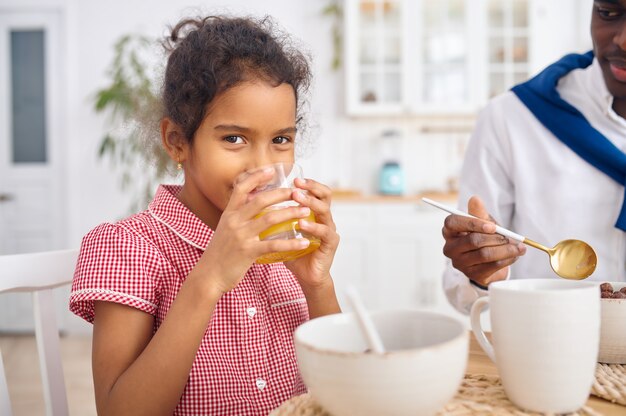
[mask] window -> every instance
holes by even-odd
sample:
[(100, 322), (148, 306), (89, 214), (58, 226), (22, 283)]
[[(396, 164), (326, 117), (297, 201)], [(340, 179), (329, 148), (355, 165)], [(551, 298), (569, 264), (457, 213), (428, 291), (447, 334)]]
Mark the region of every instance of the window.
[(41, 163), (47, 161), (46, 148), (46, 116), (45, 55), (44, 51), (45, 39), (45, 34), (43, 30), (12, 30), (10, 34), (11, 74), (11, 91), (12, 159), (13, 163)]

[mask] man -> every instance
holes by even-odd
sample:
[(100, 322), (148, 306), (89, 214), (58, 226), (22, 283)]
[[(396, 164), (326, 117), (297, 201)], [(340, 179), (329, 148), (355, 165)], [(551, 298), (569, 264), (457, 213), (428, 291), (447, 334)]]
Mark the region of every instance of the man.
[(450, 302), (459, 310), (467, 313), (475, 298), (486, 295), (489, 283), (508, 278), (556, 278), (545, 253), (495, 234), (494, 222), (548, 246), (568, 238), (580, 239), (590, 244), (598, 254), (598, 266), (589, 280), (606, 281), (626, 281), (626, 206), (624, 200), (626, 177), (626, 29), (626, 0), (593, 1), (591, 31), (594, 51), (583, 55), (569, 55), (547, 68), (535, 78), (492, 100), (480, 116), (466, 154), (461, 176), (460, 205), (483, 221), (452, 215), (446, 218), (443, 230), (445, 240), (444, 253), (452, 261), (444, 277), (444, 288)]

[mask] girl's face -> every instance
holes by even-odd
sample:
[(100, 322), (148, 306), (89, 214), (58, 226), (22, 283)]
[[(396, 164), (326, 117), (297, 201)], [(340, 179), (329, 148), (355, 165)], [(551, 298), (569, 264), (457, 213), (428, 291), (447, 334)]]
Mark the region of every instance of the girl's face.
[(275, 87), (267, 83), (260, 82), (244, 82), (221, 93), (210, 103), (208, 113), (197, 130), (192, 145), (186, 145), (183, 154), (183, 161), (185, 172), (185, 182), (178, 198), (206, 223), (214, 229), (229, 200), (236, 177), (244, 171), (264, 165), (279, 162), (293, 162), (296, 130), (296, 101), (293, 87), (285, 83)]

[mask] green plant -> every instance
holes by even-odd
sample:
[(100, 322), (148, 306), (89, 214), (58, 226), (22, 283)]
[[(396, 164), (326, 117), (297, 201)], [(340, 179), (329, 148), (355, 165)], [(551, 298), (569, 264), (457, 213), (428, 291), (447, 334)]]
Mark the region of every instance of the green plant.
[(330, 0), (326, 6), (322, 10), (322, 14), (333, 19), (332, 22), (331, 31), (333, 46), (333, 59), (330, 67), (334, 70), (339, 69), (342, 64), (343, 42), (343, 0)]
[(98, 152), (99, 157), (108, 159), (120, 176), (120, 185), (122, 190), (133, 194), (131, 210), (135, 211), (146, 206), (151, 199), (158, 183), (168, 176), (170, 159), (159, 144), (154, 142), (154, 137), (158, 132), (158, 121), (161, 114), (159, 95), (154, 75), (147, 69), (155, 67), (149, 61), (155, 58), (156, 42), (140, 35), (124, 35), (114, 45), (114, 57), (108, 69), (107, 74), (111, 83), (95, 93), (94, 108), (97, 113), (105, 112), (109, 115), (110, 129), (101, 140)]

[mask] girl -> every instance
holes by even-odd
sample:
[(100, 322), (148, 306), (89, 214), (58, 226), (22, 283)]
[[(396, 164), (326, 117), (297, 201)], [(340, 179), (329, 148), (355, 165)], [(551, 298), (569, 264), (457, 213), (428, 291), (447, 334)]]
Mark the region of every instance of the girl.
[[(249, 196), (253, 190), (268, 180), (272, 173), (262, 169), (240, 181), (234, 181), (242, 172), (275, 162), (293, 162), (296, 127), (301, 119), (297, 111), (310, 79), (307, 60), (273, 32), (269, 22), (241, 18), (211, 17), (182, 21), (170, 31), (163, 95), (164, 114), (160, 124), (161, 140), (171, 158), (185, 171), (183, 186), (161, 186), (147, 210), (114, 224), (101, 224), (83, 238), (70, 299), (70, 310), (93, 323), (93, 373), (98, 413), (102, 415), (246, 415), (265, 414), (305, 388), (298, 373), (292, 338), (294, 329), (310, 317), (340, 312), (329, 270), (339, 241), (330, 211), (331, 189), (312, 180), (297, 181), (298, 190), (278, 189)], [(254, 265), (255, 259), (265, 253), (303, 249), (309, 243), (306, 239), (259, 241), (258, 233), (274, 224), (298, 217), (301, 228), (322, 240), (318, 250), (286, 264)], [(283, 209), (255, 218), (265, 207), (293, 198), (301, 206)], [(318, 223), (303, 221), (312, 209)]]

